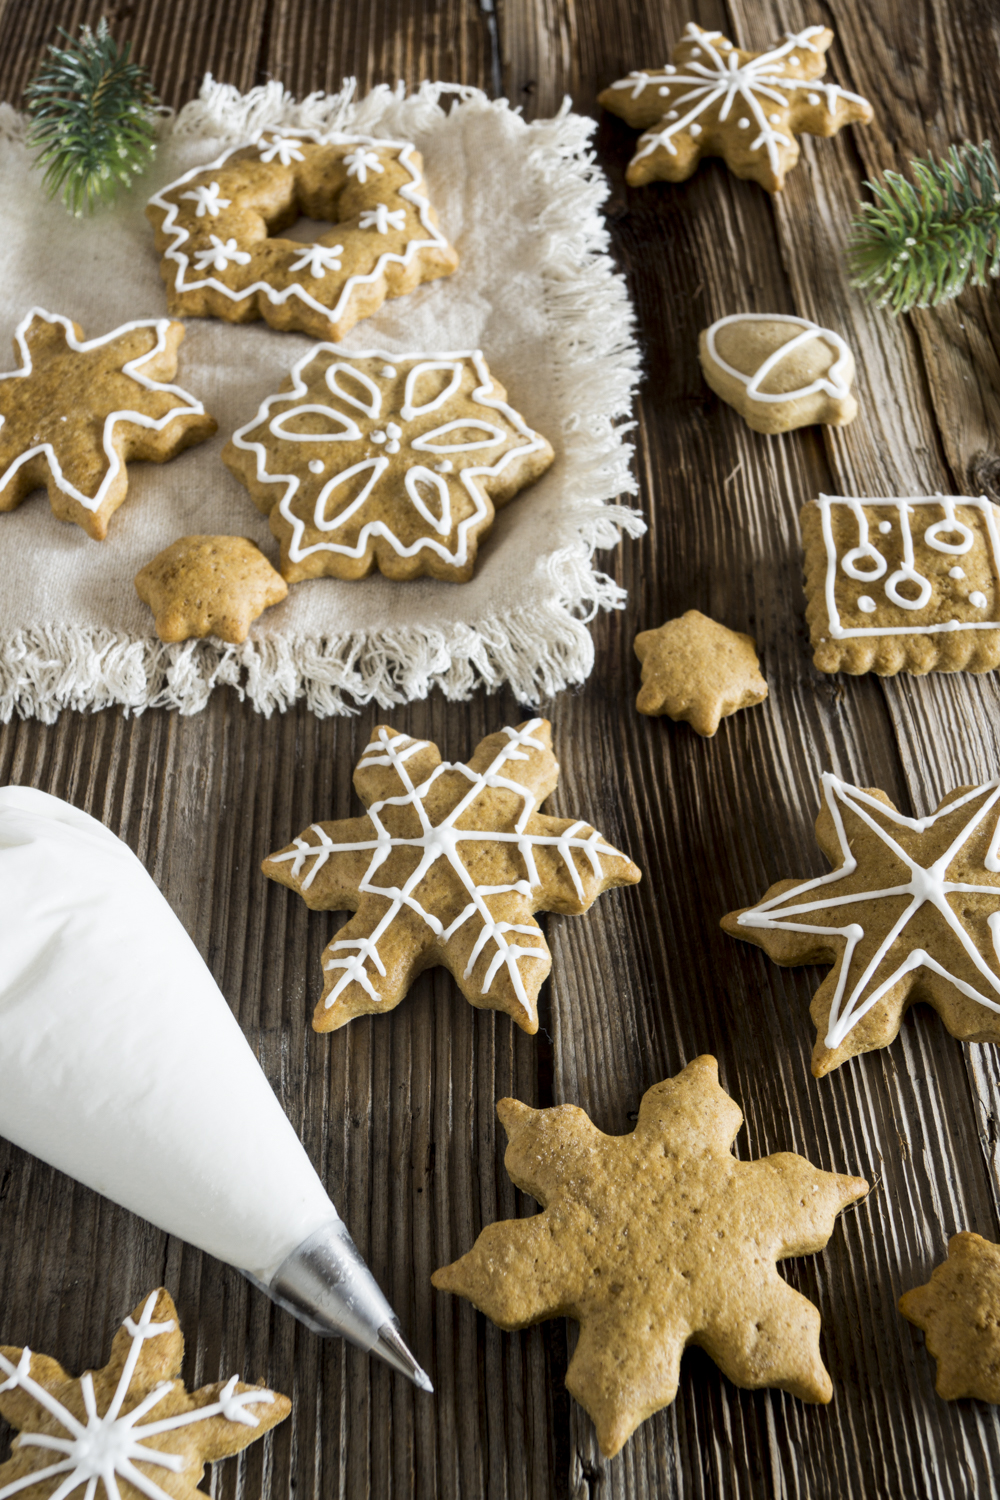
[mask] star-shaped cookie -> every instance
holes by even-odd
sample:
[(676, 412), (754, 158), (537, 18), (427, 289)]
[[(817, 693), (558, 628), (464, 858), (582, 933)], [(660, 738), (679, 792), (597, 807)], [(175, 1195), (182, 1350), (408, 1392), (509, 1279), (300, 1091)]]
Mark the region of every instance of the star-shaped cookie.
[(902, 815), (880, 789), (862, 790), (827, 772), (822, 778), (824, 804), (816, 823), (816, 840), (834, 868), (829, 874), (805, 881), (783, 880), (770, 887), (758, 905), (728, 914), (721, 923), (726, 932), (760, 946), (780, 964), (831, 963), (834, 967), (814, 996), (810, 1011), (819, 1033), (813, 1055), (812, 1074), (822, 1077), (852, 1056), (888, 1045), (896, 1036), (906, 1009), (920, 999), (937, 1009), (950, 1033), (965, 1041), (1000, 1042), (1000, 963), (994, 935), (1000, 916), (1000, 780), (951, 792), (932, 815), (917, 819)]
[(640, 1423), (675, 1399), (683, 1349), (700, 1344), (733, 1382), (745, 1388), (778, 1387), (810, 1402), (829, 1402), (833, 1389), (819, 1354), (820, 1312), (778, 1276), (776, 1261), (824, 1248), (840, 1211), (868, 1191), (865, 1180), (821, 1171), (796, 1154), (780, 1153), (752, 1162), (736, 1160), (730, 1148), (744, 1121), (740, 1109), (719, 1085), (716, 1059), (705, 1055), (644, 1093), (634, 1133), (618, 1137), (604, 1135), (577, 1106), (533, 1110), (513, 1099), (500, 1100), (497, 1112), (510, 1138), (504, 1162), (514, 1183), (542, 1203), (541, 1215), (488, 1225), (466, 1256), (433, 1274), (434, 1286), (467, 1298), (507, 1331), (562, 1315), (580, 1322), (580, 1339), (567, 1373), (566, 1386), (592, 1416), (603, 1453), (613, 1457)]
[(598, 103), (644, 132), (625, 176), (633, 187), (660, 179), (679, 183), (692, 175), (702, 157), (721, 156), (736, 176), (757, 181), (770, 192), (778, 192), (801, 154), (797, 134), (831, 136), (849, 122), (869, 123), (874, 114), (868, 101), (833, 84), (820, 82), (826, 67), (825, 55), (835, 36), (829, 28), (816, 25), (785, 35), (784, 41), (766, 52), (741, 51), (720, 33), (691, 24), (663, 70), (636, 70), (600, 93)]
[(75, 522), (97, 541), (105, 539), (110, 518), (127, 496), (126, 460), (165, 461), (215, 433), (217, 425), (197, 399), (169, 381), (177, 371), (177, 349), (184, 335), (183, 325), (166, 319), (134, 321), (100, 337), (84, 341), (81, 327), (66, 318), (34, 307), (15, 331), (14, 347), (22, 368), (0, 375), (0, 511), (13, 511), (32, 490), (46, 485), (53, 514), (62, 520)]
[(750, 636), (730, 630), (696, 610), (692, 610), (654, 630), (642, 632), (634, 640), (635, 653), (642, 665), (642, 686), (635, 705), (640, 713), (652, 716), (665, 714), (675, 720), (686, 720), (703, 737), (714, 736), (722, 718), (765, 700), (769, 688), (760, 673), (755, 643)]
[(337, 1029), (358, 1014), (388, 1012), (402, 1000), (414, 978), (427, 967), (446, 965), (471, 1005), (505, 1011), (530, 1035), (538, 1031), (537, 994), (551, 967), (551, 954), (533, 913), (540, 910), (576, 915), (587, 910), (601, 891), (638, 882), (639, 869), (584, 821), (543, 816), (536, 809), (557, 784), (559, 768), (551, 750), (551, 726), (535, 719), (484, 738), (467, 764), (443, 762), (436, 746), (382, 726), (376, 729), (355, 770), (353, 785), (368, 809), (367, 816), (311, 825), (292, 844), (264, 860), (264, 874), (298, 892), (312, 909), (357, 912), (323, 953), (324, 987), (312, 1023), (319, 1032)]
[(927, 1349), (937, 1362), (936, 1391), (943, 1399), (950, 1400), (970, 1397), (1000, 1405), (1000, 1247), (971, 1232), (960, 1232), (949, 1239), (947, 1260), (933, 1270), (929, 1283), (906, 1292), (898, 1303), (903, 1316), (925, 1332)]
[(134, 579), (138, 595), (152, 609), (159, 638), (167, 643), (211, 635), (236, 645), (245, 641), (251, 624), (263, 611), (287, 598), (287, 585), (257, 546), (246, 537), (196, 535), (181, 537), (144, 566)]
[(285, 1396), (232, 1379), (188, 1393), (180, 1378), (184, 1345), (171, 1296), (162, 1288), (150, 1294), (125, 1321), (113, 1340), (110, 1362), (102, 1369), (74, 1379), (53, 1359), (22, 1348), (0, 1348), (0, 1413), (18, 1432), (10, 1459), (0, 1466), (0, 1500), (61, 1500), (72, 1493), (82, 1500), (96, 1500), (99, 1483), (108, 1500), (198, 1500), (205, 1465), (240, 1451), (289, 1415), (291, 1404)]

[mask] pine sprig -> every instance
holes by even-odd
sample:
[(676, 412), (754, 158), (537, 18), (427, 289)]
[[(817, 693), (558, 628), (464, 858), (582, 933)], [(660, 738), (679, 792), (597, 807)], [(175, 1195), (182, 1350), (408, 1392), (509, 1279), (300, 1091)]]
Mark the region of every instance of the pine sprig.
[(40, 149), (36, 164), (45, 167), (44, 185), (52, 197), (60, 195), (66, 207), (76, 216), (112, 201), (119, 186), (130, 186), (132, 178), (145, 169), (155, 150), (152, 116), (158, 102), (150, 87), (145, 68), (129, 61), (130, 42), (119, 48), (102, 17), (95, 31), (84, 24), (78, 40), (59, 29), (67, 47), (49, 46), (48, 56), (25, 93), (32, 122), (27, 143)]
[(1000, 273), (1000, 169), (988, 140), (978, 147), (968, 143), (952, 147), (942, 162), (930, 157), (912, 160), (913, 183), (896, 172), (886, 171), (883, 184), (866, 182), (876, 201), (864, 204), (853, 223), (847, 254), (855, 285), (869, 291), (877, 306), (888, 307), (894, 314), (951, 300), (969, 284), (979, 286)]

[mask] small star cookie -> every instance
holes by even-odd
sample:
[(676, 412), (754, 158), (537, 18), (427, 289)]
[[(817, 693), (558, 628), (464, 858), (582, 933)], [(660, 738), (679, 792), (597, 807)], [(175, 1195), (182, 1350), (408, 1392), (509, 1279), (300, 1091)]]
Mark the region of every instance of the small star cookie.
[(224, 641), (240, 645), (246, 639), (251, 623), (267, 608), (287, 598), (288, 586), (256, 545), (246, 537), (193, 535), (180, 538), (146, 564), (134, 578), (138, 595), (154, 612), (157, 633), (164, 642), (176, 642), (212, 634)]
[(857, 415), (857, 403), (850, 390), (855, 368), (850, 349), (839, 335), (804, 318), (775, 314), (744, 313), (722, 317), (699, 335), (699, 358), (707, 384), (740, 414), (752, 430), (770, 435), (813, 424), (846, 425)]
[(687, 720), (701, 737), (714, 737), (721, 719), (764, 700), (769, 690), (761, 674), (753, 638), (725, 627), (696, 610), (691, 610), (655, 630), (641, 632), (635, 639), (634, 650), (642, 666), (642, 685), (636, 705), (639, 712), (651, 716), (666, 714), (674, 720)]
[(101, 1483), (103, 1493), (118, 1500), (198, 1500), (205, 1465), (240, 1451), (287, 1417), (292, 1405), (285, 1396), (232, 1379), (188, 1393), (178, 1376), (182, 1366), (184, 1343), (171, 1296), (162, 1288), (150, 1294), (123, 1323), (114, 1340), (109, 1364), (74, 1380), (54, 1359), (20, 1348), (0, 1347), (0, 1415), (19, 1431), (10, 1459), (0, 1466), (0, 1500), (17, 1495), (35, 1500), (51, 1500), (72, 1494), (93, 1500)]
[(745, 1388), (777, 1387), (810, 1402), (829, 1403), (833, 1388), (819, 1355), (820, 1313), (777, 1274), (776, 1261), (823, 1249), (839, 1212), (868, 1191), (865, 1180), (821, 1171), (794, 1153), (780, 1153), (750, 1162), (735, 1159), (730, 1148), (744, 1121), (740, 1109), (719, 1085), (716, 1059), (704, 1055), (644, 1094), (634, 1132), (618, 1137), (602, 1134), (581, 1109), (567, 1105), (536, 1111), (513, 1099), (500, 1100), (496, 1110), (510, 1138), (504, 1162), (514, 1184), (542, 1204), (542, 1214), (488, 1225), (468, 1254), (431, 1277), (436, 1288), (462, 1295), (506, 1331), (564, 1315), (580, 1322), (580, 1337), (566, 1376), (567, 1388), (593, 1418), (602, 1452), (613, 1457), (641, 1422), (675, 1399), (684, 1347), (699, 1344), (734, 1383)]
[(972, 788), (958, 787), (926, 818), (910, 818), (899, 812), (881, 789), (862, 790), (827, 772), (822, 778), (824, 804), (816, 823), (816, 839), (833, 868), (828, 875), (802, 881), (783, 880), (770, 887), (758, 905), (728, 914), (721, 922), (725, 932), (760, 946), (780, 965), (829, 963), (835, 966), (814, 995), (810, 1011), (819, 1033), (813, 1055), (813, 1076), (824, 1076), (854, 1055), (888, 1046), (897, 1036), (904, 1012), (916, 1001), (926, 1001), (940, 1014), (949, 1033), (967, 1042), (1000, 1042), (1000, 962), (993, 932), (1000, 915), (1000, 779)]
[(849, 122), (870, 123), (874, 113), (868, 101), (833, 84), (819, 82), (826, 68), (825, 54), (835, 37), (831, 29), (817, 25), (786, 35), (784, 42), (761, 54), (740, 50), (721, 34), (689, 23), (684, 38), (674, 51), (672, 62), (659, 71), (634, 71), (599, 94), (599, 104), (644, 131), (625, 177), (635, 187), (659, 179), (680, 183), (693, 174), (702, 156), (721, 156), (736, 176), (757, 181), (771, 193), (781, 190), (786, 174), (799, 159), (798, 133), (831, 136)]
[(110, 518), (125, 499), (127, 488), (126, 460), (165, 461), (213, 434), (218, 426), (195, 398), (169, 381), (176, 372), (178, 347), (185, 334), (182, 324), (164, 319), (135, 321), (86, 342), (79, 324), (34, 307), (15, 330), (14, 347), (22, 368), (0, 375), (0, 511), (14, 511), (33, 489), (46, 485), (52, 511), (59, 519), (77, 523), (95, 540), (105, 539)]
[(311, 825), (287, 847), (264, 860), (263, 874), (299, 893), (311, 909), (357, 912), (323, 953), (324, 988), (312, 1022), (317, 1031), (335, 1030), (358, 1014), (387, 1012), (400, 1003), (417, 973), (436, 965), (446, 965), (471, 1005), (507, 1012), (529, 1035), (538, 1031), (537, 995), (551, 967), (551, 954), (533, 914), (538, 910), (583, 914), (602, 891), (639, 882), (639, 869), (583, 820), (552, 818), (536, 810), (556, 786), (560, 770), (551, 750), (551, 725), (535, 719), (484, 738), (467, 764), (443, 762), (436, 746), (385, 727), (377, 727), (354, 772), (354, 787), (368, 809), (367, 816)]
[(899, 1300), (899, 1311), (910, 1321), (925, 1332), (928, 1352), (937, 1360), (936, 1391), (945, 1401), (970, 1397), (1000, 1405), (1000, 1247), (971, 1232), (960, 1232), (949, 1239), (947, 1260), (933, 1270), (929, 1283), (906, 1292)]

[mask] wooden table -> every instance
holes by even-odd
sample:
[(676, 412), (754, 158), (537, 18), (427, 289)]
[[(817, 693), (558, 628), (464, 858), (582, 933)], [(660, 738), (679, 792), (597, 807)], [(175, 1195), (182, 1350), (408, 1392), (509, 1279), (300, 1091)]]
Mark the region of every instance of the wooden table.
[[(876, 122), (806, 146), (779, 199), (709, 163), (687, 184), (627, 191), (623, 176), (635, 134), (603, 117), (595, 145), (612, 185), (608, 222), (637, 307), (648, 377), (640, 395), (636, 459), (650, 535), (604, 559), (630, 593), (627, 611), (595, 620), (596, 670), (583, 690), (548, 705), (564, 773), (549, 810), (590, 818), (646, 872), (640, 888), (604, 896), (587, 919), (548, 919), (554, 966), (534, 1040), (501, 1015), (471, 1010), (441, 970), (424, 977), (391, 1019), (361, 1019), (328, 1038), (310, 1031), (322, 948), (341, 918), (315, 914), (259, 876), (259, 859), (316, 816), (352, 816), (351, 768), (381, 712), (319, 722), (301, 706), (267, 722), (223, 689), (200, 716), (65, 713), (57, 724), (13, 723), (0, 732), (0, 781), (44, 787), (99, 817), (138, 852), (198, 943), (437, 1388), (432, 1400), (342, 1343), (322, 1343), (276, 1310), (240, 1277), (0, 1141), (0, 1334), (79, 1367), (103, 1362), (114, 1326), (145, 1290), (164, 1280), (176, 1295), (189, 1340), (185, 1374), (195, 1383), (240, 1369), (294, 1396), (295, 1417), (212, 1479), (216, 1496), (380, 1497), (850, 1497), (987, 1495), (1000, 1468), (1000, 1424), (992, 1407), (939, 1401), (923, 1339), (895, 1310), (900, 1291), (925, 1280), (956, 1228), (998, 1237), (998, 1054), (954, 1041), (926, 1006), (909, 1013), (897, 1042), (817, 1082), (809, 1078), (811, 969), (784, 970), (718, 931), (719, 915), (758, 896), (775, 877), (823, 871), (811, 832), (822, 769), (883, 789), (906, 811), (927, 812), (949, 788), (996, 775), (1000, 701), (996, 677), (826, 678), (812, 668), (804, 626), (796, 511), (815, 494), (1000, 493), (1000, 313), (994, 292), (970, 292), (946, 309), (894, 320), (867, 307), (846, 282), (841, 248), (864, 178), (960, 139), (997, 138), (998, 10), (986, 0), (700, 1), (697, 20), (755, 48), (817, 19), (835, 26), (832, 77), (872, 99)], [(431, 1271), (468, 1248), (483, 1223), (535, 1209), (507, 1181), (494, 1099), (580, 1103), (605, 1130), (628, 1130), (643, 1090), (706, 1050), (719, 1056), (722, 1080), (747, 1115), (739, 1155), (796, 1149), (822, 1167), (867, 1174), (876, 1190), (839, 1224), (825, 1253), (785, 1263), (784, 1275), (819, 1305), (834, 1404), (819, 1410), (776, 1392), (740, 1392), (696, 1349), (685, 1357), (680, 1394), (608, 1463), (562, 1381), (576, 1330), (557, 1322), (511, 1336), (428, 1284)], [(0, 97), (16, 102), (55, 29), (106, 14), (173, 106), (193, 95), (205, 70), (244, 89), (275, 76), (295, 93), (430, 77), (473, 83), (537, 116), (553, 112), (566, 92), (589, 114), (599, 89), (634, 66), (662, 63), (692, 12), (675, 0), (251, 0), (0, 0)], [(857, 355), (861, 415), (850, 428), (759, 438), (705, 389), (695, 356), (698, 329), (739, 309), (801, 313), (842, 332)], [(756, 636), (772, 694), (766, 706), (729, 719), (715, 740), (635, 714), (634, 634), (694, 606)], [(392, 722), (462, 760), (482, 734), (526, 716), (509, 691), (451, 706), (438, 695), (392, 714)]]

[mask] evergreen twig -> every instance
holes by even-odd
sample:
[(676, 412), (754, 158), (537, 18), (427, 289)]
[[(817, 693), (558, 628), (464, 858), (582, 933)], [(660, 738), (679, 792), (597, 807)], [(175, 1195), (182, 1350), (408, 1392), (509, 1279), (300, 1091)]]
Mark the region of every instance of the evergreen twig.
[(60, 195), (66, 207), (76, 216), (112, 201), (119, 186), (130, 186), (132, 178), (144, 170), (155, 150), (153, 114), (158, 104), (143, 67), (129, 61), (130, 42), (119, 48), (102, 17), (95, 31), (85, 24), (77, 40), (60, 28), (67, 47), (49, 46), (48, 55), (26, 92), (31, 123), (28, 144), (41, 149), (35, 163), (45, 167), (44, 185), (52, 197)]
[(868, 290), (879, 307), (889, 307), (894, 314), (947, 301), (958, 295), (968, 284), (979, 286), (1000, 273), (1000, 169), (988, 140), (978, 147), (968, 143), (952, 147), (941, 162), (929, 156), (912, 160), (913, 183), (897, 172), (886, 171), (883, 184), (866, 182), (876, 201), (863, 204), (853, 223), (847, 254), (855, 285)]

